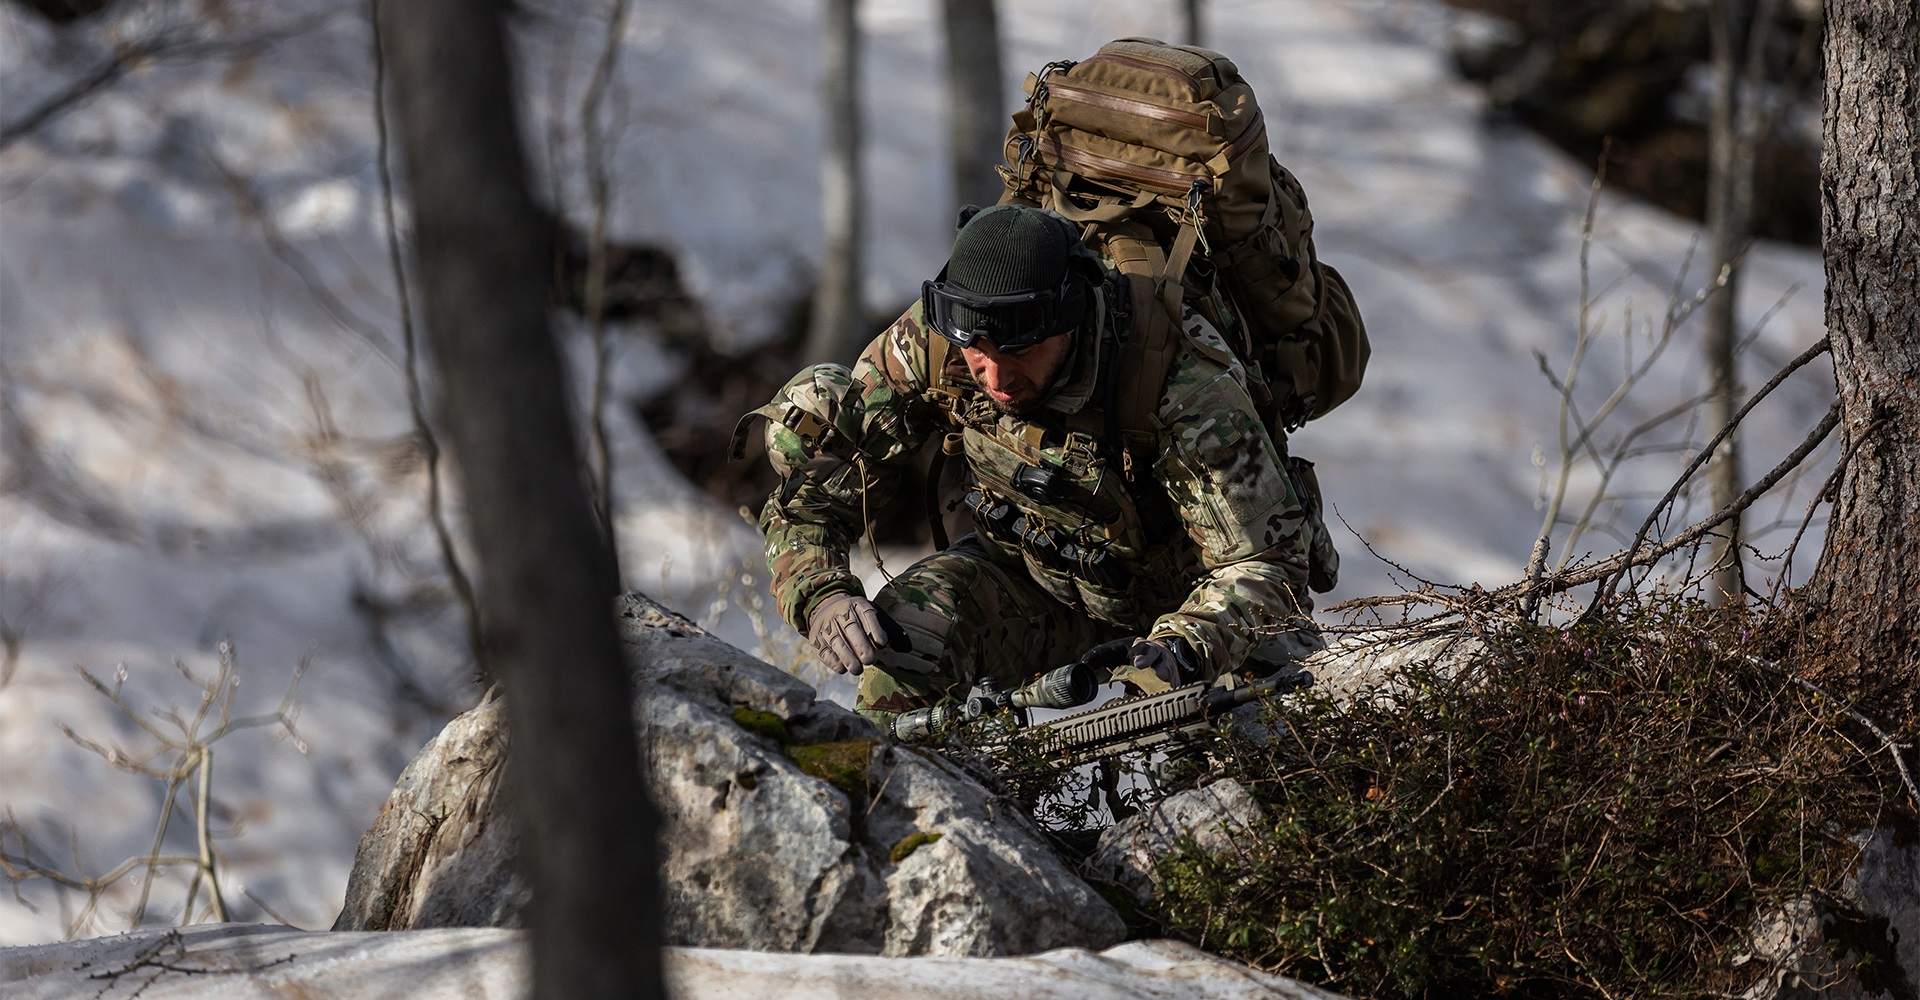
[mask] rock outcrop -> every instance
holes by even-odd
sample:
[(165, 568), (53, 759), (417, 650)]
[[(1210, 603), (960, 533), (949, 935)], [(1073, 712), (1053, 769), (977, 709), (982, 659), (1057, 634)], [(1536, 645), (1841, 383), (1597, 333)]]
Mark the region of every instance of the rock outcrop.
[[(1104, 948), (1123, 938), (1119, 914), (1057, 858), (1027, 816), (936, 756), (885, 743), (871, 723), (836, 705), (817, 700), (811, 686), (726, 644), (648, 598), (623, 598), (618, 617), (637, 668), (635, 705), (667, 848), (662, 869), (670, 943), (767, 951), (980, 956), (1022, 954), (1064, 947)], [(511, 864), (518, 845), (507, 816), (504, 713), (491, 699), (453, 722), (411, 762), (358, 851), (337, 930), (517, 925), (528, 896)]]
[(1799, 898), (1757, 916), (1750, 951), (1734, 959), (1736, 966), (1760, 962), (1766, 976), (1744, 995), (1748, 1000), (1900, 1000), (1920, 995), (1920, 846), (1891, 829), (1884, 828), (1859, 836), (1861, 852), (1855, 868), (1836, 897)]
[(1132, 892), (1142, 903), (1157, 896), (1159, 888), (1156, 862), (1190, 843), (1195, 849), (1217, 855), (1232, 854), (1240, 836), (1263, 817), (1263, 810), (1242, 784), (1229, 778), (1174, 794), (1103, 831), (1089, 863), (1089, 868)]

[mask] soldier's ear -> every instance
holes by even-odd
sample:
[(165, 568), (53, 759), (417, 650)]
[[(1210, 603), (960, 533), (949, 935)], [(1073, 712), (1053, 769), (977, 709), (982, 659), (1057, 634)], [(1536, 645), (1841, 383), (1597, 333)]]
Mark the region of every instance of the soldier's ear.
[(967, 205), (960, 208), (957, 218), (956, 229), (963, 228), (967, 225), (970, 220), (982, 210), (981, 206), (973, 205)]

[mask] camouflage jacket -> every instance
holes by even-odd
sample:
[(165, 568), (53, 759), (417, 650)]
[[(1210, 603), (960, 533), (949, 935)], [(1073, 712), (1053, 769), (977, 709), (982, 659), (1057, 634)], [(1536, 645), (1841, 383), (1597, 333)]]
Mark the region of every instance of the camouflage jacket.
[[(1236, 668), (1264, 636), (1305, 625), (1310, 548), (1331, 559), (1331, 546), (1304, 515), (1296, 484), (1253, 407), (1243, 366), (1217, 332), (1190, 310), (1183, 310), (1183, 330), (1154, 419), (1157, 437), (1153, 467), (1126, 481), (1100, 405), (1103, 356), (1117, 350), (1111, 339), (1082, 333), (1041, 411), (1019, 417), (1000, 413), (970, 377), (959, 349), (948, 350), (942, 372), (930, 372), (929, 335), (917, 304), (868, 346), (853, 369), (819, 364), (803, 371), (757, 414), (766, 416), (769, 458), (783, 480), (760, 517), (780, 613), (804, 633), (812, 607), (831, 593), (863, 593), (845, 557), (869, 516), (888, 502), (915, 453), (930, 440), (962, 445), (975, 484), (966, 496), (978, 533), (993, 558), (1024, 569), (1042, 588), (1067, 606), (1122, 629), (1154, 637), (1183, 636), (1201, 655), (1210, 677)], [(1041, 490), (1023, 470), (1058, 469)]]

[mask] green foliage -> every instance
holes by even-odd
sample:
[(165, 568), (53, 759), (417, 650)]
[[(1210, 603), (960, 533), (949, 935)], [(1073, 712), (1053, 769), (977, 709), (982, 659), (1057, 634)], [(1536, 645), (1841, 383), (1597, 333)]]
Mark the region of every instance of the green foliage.
[(783, 719), (773, 713), (744, 707), (734, 709), (733, 716), (734, 721), (743, 728), (762, 736), (772, 739), (784, 745), (790, 742), (790, 736)]
[(805, 773), (834, 785), (856, 802), (863, 802), (867, 787), (867, 769), (874, 741), (870, 740), (852, 740), (787, 747), (789, 756)]
[(1224, 732), (1210, 750), (1223, 773), (1247, 785), (1266, 809), (1266, 820), (1227, 856), (1181, 851), (1161, 864), (1165, 888), (1149, 911), (1168, 933), (1264, 968), (1365, 996), (1697, 996), (1737, 989), (1742, 972), (1729, 959), (1742, 948), (1756, 908), (1836, 885), (1857, 851), (1845, 836), (1873, 823), (1892, 797), (1888, 776), (1867, 760), (1838, 708), (1789, 683), (1777, 670), (1721, 650), (1738, 646), (1742, 620), (1687, 604), (1568, 629), (1526, 627), (1490, 638), (1490, 651), (1461, 679), (1418, 666), (1391, 680), (1404, 694), (1343, 704), (1310, 692), (1270, 711), (1281, 738), (1262, 742)]
[(942, 840), (943, 834), (923, 831), (917, 831), (902, 838), (894, 844), (889, 853), (889, 863), (897, 865), (913, 854), (920, 847)]

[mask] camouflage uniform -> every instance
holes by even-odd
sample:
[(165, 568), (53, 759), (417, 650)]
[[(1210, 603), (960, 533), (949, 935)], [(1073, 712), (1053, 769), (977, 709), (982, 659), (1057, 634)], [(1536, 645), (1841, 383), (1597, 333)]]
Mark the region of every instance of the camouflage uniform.
[[(955, 347), (940, 372), (930, 372), (929, 330), (917, 304), (866, 348), (854, 368), (821, 364), (802, 371), (765, 408), (769, 457), (783, 481), (760, 516), (780, 614), (804, 633), (816, 603), (833, 593), (863, 593), (845, 558), (868, 516), (889, 501), (912, 456), (931, 439), (963, 446), (976, 486), (967, 495), (977, 532), (902, 572), (873, 598), (912, 638), (912, 653), (885, 652), (860, 678), (858, 709), (881, 717), (963, 694), (982, 675), (1013, 682), (1072, 660), (1097, 642), (1124, 635), (1180, 636), (1198, 653), (1208, 678), (1237, 669), (1264, 640), (1313, 643), (1307, 582), (1313, 560), (1317, 583), (1330, 579), (1336, 560), (1323, 528), (1305, 515), (1292, 478), (1255, 410), (1242, 365), (1218, 333), (1189, 309), (1153, 424), (1158, 429), (1152, 472), (1129, 482), (1106, 440), (1112, 426), (1101, 413), (1102, 354), (1125, 350), (1083, 328), (1041, 409), (1019, 417), (1000, 412), (974, 383)], [(1014, 478), (1022, 467), (1059, 469), (1065, 481), (1051, 491), (1022, 490)]]

